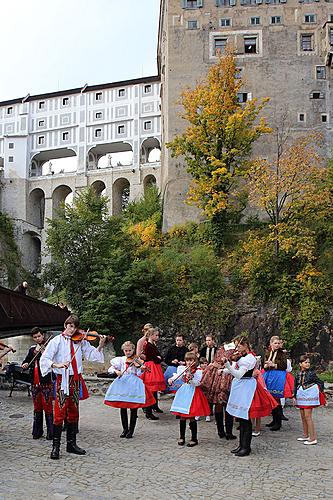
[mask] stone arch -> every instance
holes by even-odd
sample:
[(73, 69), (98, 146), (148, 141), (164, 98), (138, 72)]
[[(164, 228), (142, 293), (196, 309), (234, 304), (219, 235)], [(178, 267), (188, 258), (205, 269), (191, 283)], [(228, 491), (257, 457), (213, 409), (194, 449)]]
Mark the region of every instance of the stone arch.
[(130, 183), (128, 179), (124, 178), (118, 178), (114, 183), (112, 189), (112, 215), (119, 215), (127, 206), (129, 202), (130, 192)]
[(156, 178), (154, 175), (150, 174), (144, 177), (143, 182), (144, 192), (148, 187), (152, 186), (156, 186), (157, 183)]
[(33, 225), (39, 228), (44, 228), (45, 203), (45, 194), (43, 190), (39, 188), (31, 190), (28, 199), (27, 221)]
[(91, 148), (88, 152), (87, 157), (88, 169), (114, 168), (125, 166), (129, 166), (133, 164), (133, 148), (131, 143), (127, 142), (115, 142), (111, 143), (99, 144)]
[(26, 269), (35, 274), (40, 273), (41, 259), (41, 241), (40, 236), (36, 233), (32, 231), (28, 231), (23, 234), (22, 246), (23, 264)]
[(52, 211), (53, 215), (59, 208), (61, 204), (61, 203), (66, 202), (66, 198), (72, 193), (72, 189), (69, 186), (65, 185), (58, 185), (54, 190), (52, 194)]
[(105, 196), (106, 186), (104, 182), (100, 180), (95, 180), (91, 185), (91, 186), (95, 191), (98, 196)]
[[(31, 158), (30, 163), (30, 177), (45, 175), (52, 175), (58, 173), (62, 173), (66, 170), (67, 171), (77, 171), (77, 154), (75, 150), (70, 148), (58, 148), (54, 149), (42, 151), (36, 154)], [(63, 167), (61, 160), (68, 159), (69, 161), (72, 157), (76, 157), (76, 165), (69, 168), (67, 166)]]
[(144, 139), (141, 145), (140, 158), (140, 162), (144, 164), (147, 163), (151, 163), (160, 161), (160, 157), (161, 147), (159, 139), (158, 139), (154, 137), (151, 137)]

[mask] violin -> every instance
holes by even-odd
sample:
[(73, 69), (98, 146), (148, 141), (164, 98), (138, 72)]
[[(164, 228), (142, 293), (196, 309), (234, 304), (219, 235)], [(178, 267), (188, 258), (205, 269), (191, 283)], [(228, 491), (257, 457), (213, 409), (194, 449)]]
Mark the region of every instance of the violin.
[[(79, 330), (73, 334), (71, 338), (74, 342), (81, 342), (82, 340), (86, 340), (90, 342), (97, 340), (95, 339), (99, 339), (103, 336), (94, 331), (87, 331)], [(107, 340), (113, 342), (116, 338), (113, 336), (106, 336)]]
[(7, 345), (0, 341), (0, 349), (4, 349), (6, 348), (10, 349), (9, 352), (11, 352), (15, 353), (16, 351), (15, 349)]

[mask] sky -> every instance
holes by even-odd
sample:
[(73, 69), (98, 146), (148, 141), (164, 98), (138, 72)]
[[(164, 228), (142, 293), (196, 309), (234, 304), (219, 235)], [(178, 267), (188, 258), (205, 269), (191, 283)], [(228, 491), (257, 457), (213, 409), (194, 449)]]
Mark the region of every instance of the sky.
[(87, 83), (93, 85), (149, 76), (157, 74), (156, 58), (159, 8), (159, 0), (0, 0), (1, 50), (0, 101), (42, 93), (79, 87)]

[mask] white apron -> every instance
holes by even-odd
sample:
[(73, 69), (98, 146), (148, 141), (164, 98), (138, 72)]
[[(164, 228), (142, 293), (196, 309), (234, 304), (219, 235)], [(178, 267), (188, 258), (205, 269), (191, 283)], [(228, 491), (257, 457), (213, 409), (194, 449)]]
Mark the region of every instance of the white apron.
[(230, 415), (247, 420), (249, 419), (249, 412), (256, 388), (257, 383), (255, 378), (243, 378), (239, 379), (233, 379), (231, 386), (231, 390), (226, 410)]
[(299, 387), (296, 394), (296, 402), (297, 406), (319, 406), (320, 404), (319, 393), (319, 388), (317, 384), (314, 384), (314, 385), (306, 389)]

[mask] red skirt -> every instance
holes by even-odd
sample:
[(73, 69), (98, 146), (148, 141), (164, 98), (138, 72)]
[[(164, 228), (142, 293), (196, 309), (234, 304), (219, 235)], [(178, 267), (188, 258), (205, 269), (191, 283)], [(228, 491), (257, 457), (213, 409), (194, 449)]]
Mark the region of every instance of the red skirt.
[(293, 398), (294, 384), (294, 376), (289, 372), (287, 372), (286, 375), (286, 379), (284, 389), (284, 398)]
[(108, 401), (104, 400), (104, 404), (116, 408), (120, 408), (135, 409), (147, 407), (154, 405), (156, 401), (151, 391), (145, 386), (145, 390), (146, 400), (145, 404), (139, 403), (130, 402), (126, 402)]
[(189, 414), (184, 414), (177, 412), (171, 412), (174, 414), (184, 418), (188, 419), (201, 416), (210, 416), (211, 410), (209, 404), (205, 395), (200, 387), (196, 387), (194, 393), (190, 409)]
[(151, 392), (164, 391), (166, 388), (166, 384), (164, 378), (162, 369), (160, 364), (157, 364), (152, 361), (147, 361), (149, 362), (145, 362), (145, 366), (149, 367), (151, 372), (145, 371), (141, 377), (144, 383), (148, 388)]
[(273, 409), (278, 406), (277, 402), (271, 395), (267, 389), (265, 389), (261, 383), (257, 383), (257, 385), (251, 405), (249, 411), (249, 418), (259, 418), (271, 415)]
[(323, 392), (319, 391), (319, 405), (311, 406), (305, 406), (297, 405), (297, 408), (302, 409), (310, 409), (315, 408), (319, 406), (326, 406), (327, 402), (325, 394)]

